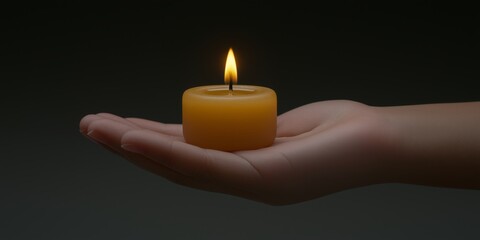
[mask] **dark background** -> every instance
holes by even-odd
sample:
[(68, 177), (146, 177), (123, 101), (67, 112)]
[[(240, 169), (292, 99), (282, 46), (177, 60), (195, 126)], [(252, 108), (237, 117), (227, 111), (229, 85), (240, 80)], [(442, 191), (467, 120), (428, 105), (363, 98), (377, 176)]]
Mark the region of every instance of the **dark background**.
[(181, 92), (193, 86), (222, 83), (225, 57), (230, 46), (235, 50), (239, 72), (239, 83), (268, 86), (277, 92), (279, 114), (310, 102), (333, 99), (348, 99), (379, 106), (442, 102), (477, 101), (480, 95), (475, 85), (479, 78), (478, 69), (479, 20), (477, 7), (461, 4), (441, 4), (436, 2), (362, 3), (343, 1), (311, 5), (297, 1), (288, 4), (235, 1), (214, 4), (177, 1), (116, 3), (58, 2), (1, 6), (0, 75), (1, 93), (0, 239), (294, 239), (480, 239), (480, 191), (388, 184), (352, 189), (300, 204), (275, 207), (227, 195), (200, 191), (176, 185), (138, 168), (83, 138), (78, 131), (78, 121), (88, 113), (109, 112), (123, 116), (136, 116), (163, 122), (181, 122)]

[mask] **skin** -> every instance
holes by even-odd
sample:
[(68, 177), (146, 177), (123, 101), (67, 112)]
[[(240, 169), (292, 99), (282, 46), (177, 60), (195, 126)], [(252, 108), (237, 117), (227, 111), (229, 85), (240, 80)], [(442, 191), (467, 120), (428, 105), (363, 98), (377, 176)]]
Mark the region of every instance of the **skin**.
[(309, 200), (336, 192), (366, 185), (395, 182), (448, 187), (480, 189), (480, 102), (451, 103), (385, 107), (374, 107), (351, 101), (338, 100), (312, 103), (292, 110), (279, 116), (276, 141), (272, 146), (255, 150), (228, 152), (200, 148), (184, 142), (181, 124), (166, 124), (138, 118), (124, 118), (106, 113), (85, 116), (80, 123), (80, 131), (88, 138), (127, 159), (136, 165), (176, 183), (190, 187), (233, 195), (273, 205), (291, 204)]

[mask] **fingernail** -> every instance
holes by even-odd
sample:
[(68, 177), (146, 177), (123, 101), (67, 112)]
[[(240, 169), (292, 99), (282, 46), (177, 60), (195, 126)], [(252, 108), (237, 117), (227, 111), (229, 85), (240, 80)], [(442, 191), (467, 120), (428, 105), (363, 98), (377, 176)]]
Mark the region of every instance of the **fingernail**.
[(141, 150), (136, 147), (136, 146), (129, 144), (122, 144), (121, 146), (124, 150), (135, 153), (141, 153)]

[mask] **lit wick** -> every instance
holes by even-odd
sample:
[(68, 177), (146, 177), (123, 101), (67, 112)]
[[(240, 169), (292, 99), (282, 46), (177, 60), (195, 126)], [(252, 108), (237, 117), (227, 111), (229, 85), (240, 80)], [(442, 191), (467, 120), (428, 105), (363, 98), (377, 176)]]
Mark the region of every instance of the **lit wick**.
[(233, 90), (233, 84), (236, 84), (237, 80), (237, 72), (236, 63), (234, 55), (232, 48), (230, 48), (228, 53), (225, 67), (225, 71), (224, 80), (227, 85), (228, 82), (229, 87), (229, 91), (232, 92)]

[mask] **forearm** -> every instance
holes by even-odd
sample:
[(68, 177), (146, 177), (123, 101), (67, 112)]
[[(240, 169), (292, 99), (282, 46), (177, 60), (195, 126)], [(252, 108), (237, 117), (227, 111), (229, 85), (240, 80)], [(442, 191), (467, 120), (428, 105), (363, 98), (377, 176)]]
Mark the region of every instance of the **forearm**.
[(393, 142), (391, 165), (392, 176), (400, 182), (451, 187), (472, 188), (480, 188), (480, 102), (473, 102), (469, 103), (455, 103), (418, 105), (378, 108), (382, 115), (386, 117)]

